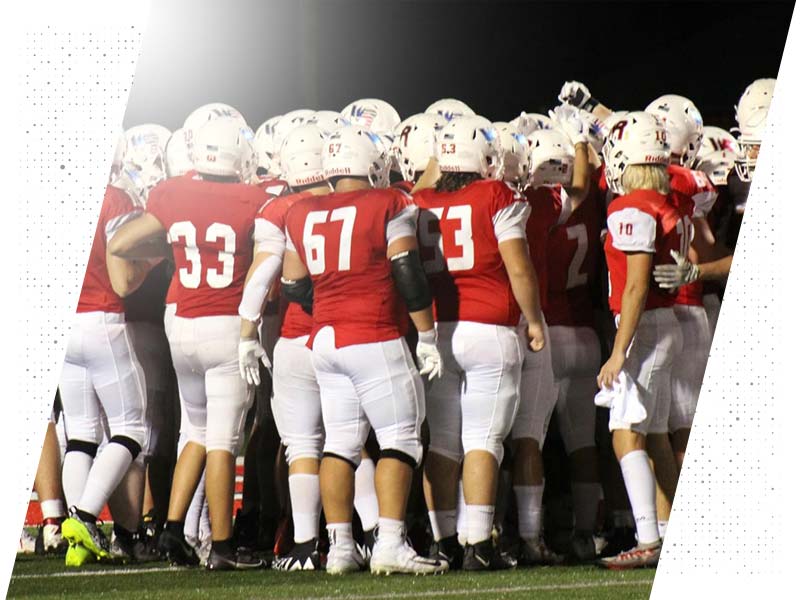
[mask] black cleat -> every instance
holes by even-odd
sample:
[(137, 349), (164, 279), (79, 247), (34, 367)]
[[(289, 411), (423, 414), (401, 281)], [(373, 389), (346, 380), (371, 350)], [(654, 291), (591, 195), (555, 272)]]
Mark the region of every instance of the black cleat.
[(491, 539), (489, 539), (474, 545), (467, 544), (464, 551), (463, 571), (490, 571), (510, 569), (514, 566), (506, 560), (502, 559), (496, 550)]
[(375, 528), (363, 532), (363, 543), (360, 544), (356, 543), (357, 550), (364, 560), (365, 564), (369, 565), (375, 543)]
[(171, 564), (175, 566), (196, 566), (201, 563), (194, 549), (188, 544), (183, 535), (178, 535), (166, 529), (159, 535), (158, 546), (158, 552)]
[(431, 546), (428, 555), (429, 558), (445, 561), (448, 563), (450, 571), (462, 569), (464, 561), (464, 548), (459, 544), (457, 535), (453, 535), (438, 541), (434, 541)]
[(306, 542), (295, 544), (294, 548), (287, 554), (276, 559), (273, 563), (272, 568), (276, 570), (285, 571), (311, 571), (320, 570), (321, 566), (321, 559), (318, 547), (318, 539), (312, 539)]
[(206, 563), (206, 569), (213, 571), (248, 570), (262, 569), (267, 567), (267, 563), (263, 560), (256, 557), (244, 548), (240, 548), (235, 553), (227, 554), (212, 548)]
[(620, 527), (614, 529), (609, 537), (607, 537), (607, 543), (600, 554), (601, 558), (613, 557), (632, 548), (637, 546), (637, 542), (634, 529), (629, 527)]

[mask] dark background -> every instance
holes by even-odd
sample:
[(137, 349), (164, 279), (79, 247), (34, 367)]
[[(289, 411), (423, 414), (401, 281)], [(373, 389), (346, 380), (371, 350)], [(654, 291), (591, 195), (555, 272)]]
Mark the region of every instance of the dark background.
[(556, 2), (428, 0), (160, 0), (153, 4), (125, 120), (125, 126), (154, 121), (175, 130), (192, 109), (214, 100), (237, 106), (254, 129), (269, 117), (297, 108), (341, 110), (349, 101), (362, 97), (378, 97), (393, 103), (403, 118), (421, 110), (440, 97), (457, 97), (491, 120), (510, 120), (522, 111), (543, 112), (556, 104), (561, 83), (570, 78), (584, 81), (595, 96), (612, 108), (637, 110), (662, 93), (677, 93), (693, 98), (708, 125), (733, 126), (733, 106), (748, 83), (759, 77), (776, 77), (795, 2), (582, 2), (565, 0)]

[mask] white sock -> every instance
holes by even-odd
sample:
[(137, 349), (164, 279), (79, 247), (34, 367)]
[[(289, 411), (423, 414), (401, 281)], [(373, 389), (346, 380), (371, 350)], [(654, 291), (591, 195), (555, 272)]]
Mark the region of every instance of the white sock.
[(191, 501), (184, 520), (184, 537), (199, 540), (200, 536), (200, 526), (201, 516), (205, 500), (205, 469), (202, 474), (199, 482)]
[(73, 450), (65, 454), (62, 470), (62, 485), (67, 505), (71, 507), (78, 504), (85, 488), (88, 477), (94, 461), (94, 458), (83, 452)]
[(292, 474), (288, 479), (294, 529), (294, 543), (302, 543), (318, 537), (321, 504), (319, 476), (312, 474)]
[(594, 532), (596, 525), (599, 504), (602, 494), (602, 486), (598, 483), (573, 482), (571, 485), (573, 501), (575, 521), (575, 531), (580, 532)]
[(459, 544), (462, 546), (466, 545), (468, 536), (467, 512), (466, 503), (463, 491), (463, 487), (461, 482), (459, 482), (458, 493), (457, 521), (456, 526)]
[(544, 483), (539, 485), (529, 486), (514, 486), (513, 489), (517, 500), (518, 514), (518, 523), (519, 534), (522, 539), (528, 541), (538, 541), (541, 532), (542, 520), (542, 500), (544, 487)]
[(659, 541), (656, 511), (656, 486), (654, 474), (650, 466), (647, 453), (642, 450), (636, 450), (625, 455), (620, 461), (620, 465), (636, 526), (638, 542), (643, 545)]
[(79, 502), (76, 506), (89, 514), (98, 516), (111, 495), (127, 472), (131, 464), (133, 458), (129, 450), (124, 446), (118, 443), (113, 442), (107, 444), (94, 461), (86, 482), (86, 486)]
[(210, 540), (212, 536), (212, 530), (209, 513), (208, 499), (205, 495), (201, 509), (198, 531), (198, 536), (200, 541)]
[(361, 462), (355, 473), (355, 483), (354, 506), (356, 511), (359, 516), (364, 531), (368, 531), (372, 529), (377, 525), (379, 516), (378, 500), (375, 489), (375, 466), (372, 460), (368, 458), (362, 458)]
[(456, 534), (457, 526), (457, 509), (438, 511), (429, 511), (428, 513), (434, 540), (437, 541), (450, 537)]
[(51, 519), (57, 519), (65, 516), (66, 514), (64, 504), (61, 499), (53, 499), (49, 500), (44, 500), (40, 501), (40, 505), (42, 514), (44, 520)]
[(467, 543), (472, 544), (476, 544), (484, 541), (490, 538), (493, 526), (494, 514), (494, 505), (467, 505), (466, 509), (467, 519)]
[(331, 546), (353, 546), (354, 544), (352, 533), (352, 523), (336, 523), (327, 525), (327, 529)]
[(666, 521), (658, 520), (657, 526), (658, 526), (659, 537), (663, 539), (665, 538), (667, 530), (668, 522), (669, 521)]
[(401, 520), (380, 517), (378, 523), (378, 538), (381, 542), (395, 545), (404, 543), (405, 523)]

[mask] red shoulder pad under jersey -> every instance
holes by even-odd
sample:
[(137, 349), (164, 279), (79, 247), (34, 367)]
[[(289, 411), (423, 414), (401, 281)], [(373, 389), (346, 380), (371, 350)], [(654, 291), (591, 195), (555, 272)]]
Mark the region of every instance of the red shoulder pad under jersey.
[(545, 314), (548, 325), (552, 326), (591, 327), (593, 323), (593, 307), (591, 286), (596, 276), (601, 249), (601, 231), (603, 223), (599, 207), (602, 201), (599, 195), (590, 193), (580, 206), (572, 212), (566, 222), (552, 229), (547, 239), (546, 260), (547, 300), (545, 304)]
[[(627, 252), (645, 252), (653, 255), (653, 266), (660, 264), (674, 264), (670, 251), (679, 251), (688, 244), (687, 234), (681, 225), (681, 216), (666, 196), (650, 190), (639, 190), (617, 198), (608, 207), (608, 232), (605, 243), (605, 250), (610, 280), (609, 306), (615, 314), (620, 314), (622, 295), (626, 282)], [(658, 287), (651, 275), (645, 310), (674, 306), (676, 295)]]
[(77, 312), (85, 312), (98, 311), (119, 313), (124, 311), (123, 303), (111, 286), (106, 263), (106, 250), (108, 242), (122, 225), (141, 214), (140, 210), (134, 206), (132, 199), (122, 190), (110, 185), (106, 188), (89, 256), (83, 284), (79, 298)]
[(718, 196), (716, 189), (704, 172), (689, 169), (678, 165), (669, 165), (668, 172), (670, 179), (670, 187), (673, 192), (692, 200), (694, 207), (694, 217), (705, 217), (712, 209)]
[(514, 239), (525, 239), (525, 225), (530, 209), (523, 197), (502, 182), (482, 179), (454, 192), (421, 191), (413, 197), (420, 208), (418, 237), (423, 265), (430, 278), (436, 320), (441, 322), (470, 321), (503, 325), (517, 325), (520, 315), (498, 247), (501, 242)]
[(252, 236), (255, 216), (265, 203), (264, 191), (255, 186), (239, 183), (222, 183), (193, 178), (173, 178), (152, 191), (146, 211), (156, 217), (168, 233), (168, 239), (172, 246), (178, 278), (178, 286), (176, 292), (177, 316), (190, 318), (204, 316), (237, 315), (246, 274), (252, 260)]
[(259, 212), (255, 220), (254, 240), (256, 244), (256, 252), (270, 252), (268, 253), (282, 256), (285, 249), (285, 238), (286, 216), (290, 207), (299, 200), (313, 196), (309, 191), (279, 197), (268, 201)]
[(305, 198), (293, 204), (286, 217), (287, 248), (296, 251), (308, 270), (314, 286), (313, 328), (309, 346), (313, 345), (313, 338), (323, 326), (334, 327), (337, 347), (396, 339), (406, 333), (407, 321), (405, 305), (395, 290), (390, 263), (386, 257), (387, 247), (392, 239), (414, 234), (416, 223), (416, 209), (404, 193), (393, 189), (370, 189)]
[(414, 182), (408, 181), (397, 181), (399, 182), (391, 183), (391, 187), (402, 191), (410, 195), (414, 186)]

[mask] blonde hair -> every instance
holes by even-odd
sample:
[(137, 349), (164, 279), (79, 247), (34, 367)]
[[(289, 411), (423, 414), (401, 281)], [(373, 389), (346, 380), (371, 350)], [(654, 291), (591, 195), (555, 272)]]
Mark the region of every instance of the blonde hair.
[(666, 166), (662, 165), (635, 164), (627, 167), (624, 172), (621, 179), (622, 188), (626, 194), (636, 190), (653, 190), (665, 195), (669, 194), (670, 190), (670, 181)]

